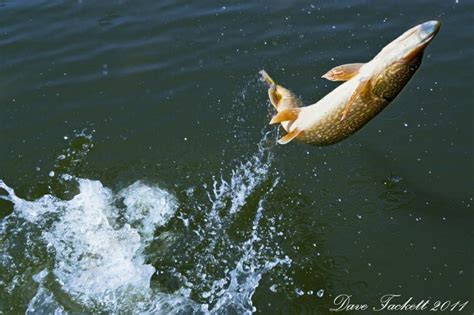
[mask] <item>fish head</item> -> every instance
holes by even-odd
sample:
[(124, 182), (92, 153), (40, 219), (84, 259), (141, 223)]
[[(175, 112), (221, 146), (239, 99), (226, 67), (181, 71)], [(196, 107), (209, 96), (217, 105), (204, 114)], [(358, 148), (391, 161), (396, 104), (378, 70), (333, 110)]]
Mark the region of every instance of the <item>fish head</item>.
[(433, 39), (439, 31), (441, 25), (439, 21), (432, 20), (418, 25), (411, 28), (387, 45), (386, 45), (376, 57), (376, 59), (384, 59), (386, 62), (391, 63), (399, 61), (405, 61), (407, 62), (417, 57), (422, 54), (424, 50)]
[(418, 25), (408, 30), (400, 36), (383, 48), (377, 56), (371, 61), (370, 76), (372, 78), (373, 90), (376, 95), (390, 101), (394, 99), (416, 71), (421, 63), (424, 50), (440, 30), (440, 22), (436, 21), (429, 21)]

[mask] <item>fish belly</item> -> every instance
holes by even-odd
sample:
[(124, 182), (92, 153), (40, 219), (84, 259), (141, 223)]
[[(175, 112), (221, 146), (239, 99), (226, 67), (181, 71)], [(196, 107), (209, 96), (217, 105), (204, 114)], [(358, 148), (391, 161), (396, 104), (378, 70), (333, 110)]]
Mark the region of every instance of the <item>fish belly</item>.
[(357, 131), (379, 113), (383, 108), (387, 106), (389, 102), (383, 99), (376, 98), (363, 100), (359, 97), (351, 106), (345, 118), (341, 121), (345, 107), (345, 104), (334, 107), (324, 115), (319, 118), (318, 121), (313, 124), (308, 128), (304, 128), (302, 135), (297, 139), (309, 144), (318, 145), (328, 145), (336, 143), (348, 137)]

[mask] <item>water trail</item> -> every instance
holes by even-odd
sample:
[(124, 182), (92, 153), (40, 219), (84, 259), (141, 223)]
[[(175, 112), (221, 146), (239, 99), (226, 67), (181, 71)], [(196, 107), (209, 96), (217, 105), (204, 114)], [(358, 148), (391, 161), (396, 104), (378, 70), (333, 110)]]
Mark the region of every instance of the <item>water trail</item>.
[[(267, 145), (270, 134), (266, 133), (258, 145), (257, 152), (245, 160), (238, 163), (228, 176), (222, 175), (219, 179), (213, 178), (212, 185), (203, 185), (209, 201), (196, 204), (197, 213), (185, 219), (186, 230), (181, 234), (192, 232), (198, 237), (181, 239), (180, 253), (173, 253), (172, 259), (159, 259), (158, 272), (166, 278), (172, 278), (181, 284), (180, 290), (199, 304), (201, 312), (214, 314), (229, 313), (246, 314), (255, 311), (252, 298), (263, 275), (278, 265), (291, 264), (291, 260), (281, 253), (277, 254), (279, 249), (275, 242), (278, 232), (275, 228), (275, 221), (265, 215), (265, 204), (279, 182), (278, 176), (274, 179), (270, 172), (273, 155)], [(247, 217), (251, 219), (245, 231), (241, 226), (235, 227), (236, 222)], [(252, 200), (258, 200), (254, 206)]]
[[(243, 249), (243, 253), (240, 259), (236, 263), (235, 268), (229, 272), (230, 280), (226, 289), (221, 291), (220, 296), (212, 309), (212, 313), (218, 314), (228, 312), (230, 309), (240, 314), (249, 314), (257, 310), (253, 305), (252, 301), (252, 297), (256, 289), (263, 274), (272, 269), (279, 264), (291, 264), (289, 257), (279, 258), (263, 262), (259, 260), (261, 253), (265, 251), (264, 246), (256, 246), (260, 240), (259, 229), (259, 224), (263, 215), (264, 207), (264, 200), (260, 200), (258, 207), (252, 226), (252, 230), (251, 237), (241, 245)], [(275, 181), (270, 191), (279, 183)], [(215, 287), (214, 285), (211, 293), (215, 293)]]

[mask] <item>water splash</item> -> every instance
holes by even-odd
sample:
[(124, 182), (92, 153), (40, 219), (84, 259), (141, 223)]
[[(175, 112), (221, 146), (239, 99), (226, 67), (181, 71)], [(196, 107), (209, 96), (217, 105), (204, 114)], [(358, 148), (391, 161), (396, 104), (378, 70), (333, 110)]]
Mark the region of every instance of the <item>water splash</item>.
[[(0, 196), (14, 205), (14, 212), (2, 220), (0, 237), (2, 256), (0, 267), (17, 278), (0, 277), (0, 283), (10, 283), (10, 290), (1, 288), (8, 294), (23, 294), (22, 289), (28, 283), (37, 287), (29, 301), (27, 313), (44, 312), (67, 314), (67, 298), (78, 304), (74, 312), (90, 312), (97, 311), (141, 313), (176, 313), (217, 314), (225, 312), (250, 313), (255, 311), (252, 298), (263, 275), (278, 265), (290, 264), (291, 260), (283, 255), (275, 245), (276, 232), (271, 219), (265, 217), (265, 202), (279, 182), (278, 178), (272, 178), (270, 168), (273, 157), (270, 150), (265, 147), (267, 134), (258, 145), (257, 153), (235, 165), (227, 179), (224, 173), (217, 181), (214, 177), (210, 186), (202, 186), (208, 201), (190, 202), (188, 214), (180, 207), (175, 196), (159, 187), (138, 181), (117, 192), (105, 187), (98, 181), (57, 173), (57, 178), (64, 182), (76, 184), (78, 192), (71, 200), (64, 200), (48, 194), (32, 202), (19, 197), (0, 179), (0, 187), (7, 193)], [(29, 255), (28, 264), (36, 266), (32, 270), (16, 264), (14, 241), (10, 237), (28, 240), (23, 251)], [(147, 248), (158, 243), (165, 242), (168, 249), (179, 249), (172, 252), (158, 250), (150, 256), (146, 255)], [(236, 231), (235, 222), (249, 219), (251, 224)], [(160, 235), (155, 235), (158, 227), (162, 227)], [(85, 151), (91, 147), (89, 141)]]
[[(227, 178), (223, 174), (219, 179), (213, 178), (212, 185), (204, 185), (208, 196), (208, 201), (195, 205), (199, 212), (188, 220), (190, 228), (199, 237), (194, 241), (187, 240), (184, 253), (194, 253), (192, 260), (192, 268), (182, 268), (181, 264), (189, 264), (190, 257), (178, 257), (172, 262), (164, 260), (160, 262), (162, 272), (177, 279), (189, 288), (191, 297), (200, 303), (204, 312), (216, 314), (230, 312), (246, 314), (254, 311), (252, 297), (258, 286), (262, 275), (279, 265), (292, 263), (289, 258), (277, 253), (279, 249), (275, 239), (278, 232), (274, 226), (275, 220), (264, 215), (266, 201), (280, 181), (277, 177), (273, 178), (270, 169), (273, 158), (271, 150), (266, 147), (270, 134), (266, 133), (258, 145), (257, 152), (246, 160), (239, 162)], [(249, 222), (246, 229), (235, 223), (245, 219)], [(166, 270), (166, 264), (172, 268)]]
[[(238, 260), (234, 269), (229, 272), (230, 279), (229, 284), (225, 289), (220, 291), (220, 296), (212, 309), (212, 313), (224, 313), (230, 309), (240, 314), (251, 314), (257, 310), (253, 305), (252, 301), (252, 297), (261, 279), (262, 275), (280, 264), (291, 264), (291, 259), (287, 256), (267, 261), (259, 261), (261, 253), (265, 251), (264, 246), (256, 246), (261, 239), (259, 232), (259, 224), (263, 215), (264, 207), (264, 200), (260, 200), (252, 227), (251, 237), (241, 245), (244, 249), (242, 257)], [(217, 282), (218, 285), (214, 285), (211, 294), (216, 294), (216, 288), (222, 287), (222, 282)], [(271, 190), (278, 184), (277, 180), (272, 187)]]
[[(35, 201), (28, 201), (18, 198), (10, 188), (0, 181), (0, 187), (8, 191), (8, 196), (3, 198), (14, 202), (14, 212), (9, 220), (15, 217), (21, 218), (42, 229), (42, 239), (50, 253), (54, 253), (55, 259), (53, 273), (63, 290), (72, 296), (77, 301), (89, 307), (113, 305), (119, 309), (123, 306), (120, 301), (126, 300), (131, 296), (148, 294), (151, 277), (155, 271), (154, 267), (145, 263), (144, 248), (151, 239), (155, 228), (166, 223), (177, 208), (177, 203), (174, 197), (162, 189), (137, 182), (116, 194), (97, 181), (85, 179), (76, 179), (79, 185), (79, 193), (73, 199), (66, 201), (47, 195)], [(114, 205), (119, 198), (123, 198), (125, 206), (124, 212), (127, 223), (121, 226), (118, 221), (121, 210)]]
[(48, 271), (45, 269), (32, 277), (34, 281), (39, 284), (37, 291), (35, 295), (31, 300), (25, 313), (29, 315), (30, 314), (36, 314), (40, 313), (47, 314), (53, 314), (58, 315), (67, 314), (64, 309), (55, 299), (54, 295), (47, 289), (43, 285), (45, 277), (48, 275)]

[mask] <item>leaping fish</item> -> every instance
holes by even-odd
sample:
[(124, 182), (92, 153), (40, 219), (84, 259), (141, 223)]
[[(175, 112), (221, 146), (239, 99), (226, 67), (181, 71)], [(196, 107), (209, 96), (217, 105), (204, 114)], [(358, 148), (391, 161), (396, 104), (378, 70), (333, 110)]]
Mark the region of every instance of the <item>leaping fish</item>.
[(333, 81), (346, 81), (317, 102), (311, 105), (303, 107), (300, 99), (291, 91), (277, 84), (264, 70), (260, 71), (263, 80), (269, 85), (268, 94), (271, 103), (278, 112), (271, 120), (270, 124), (280, 123), (288, 133), (277, 141), (281, 144), (286, 144), (295, 139), (314, 145), (328, 145), (336, 143), (353, 134), (385, 108), (400, 92), (420, 66), (424, 50), (437, 34), (440, 28), (440, 21), (428, 21), (410, 29), (386, 46), (370, 61), (366, 63), (355, 63), (338, 66), (329, 71), (321, 77)]

